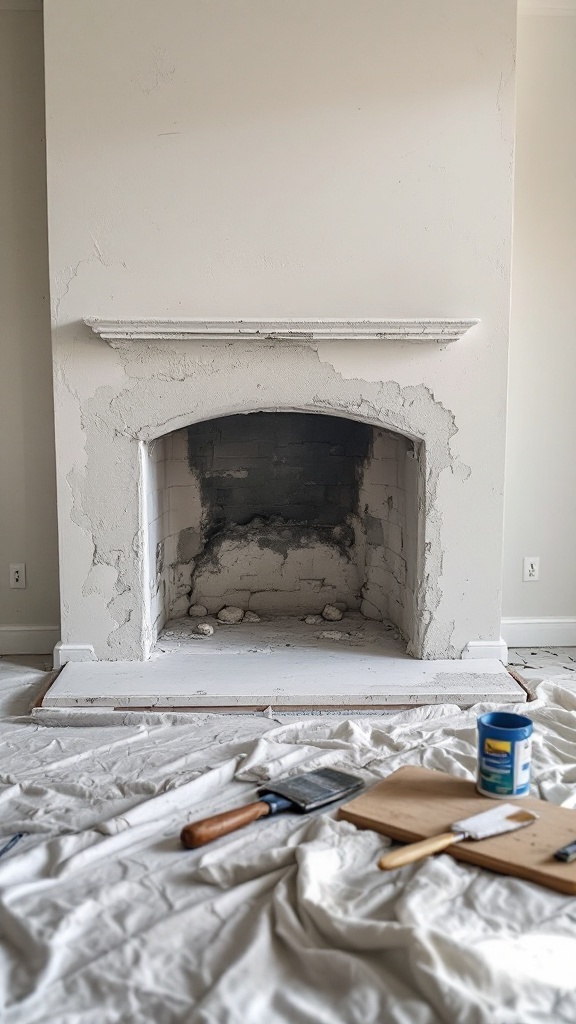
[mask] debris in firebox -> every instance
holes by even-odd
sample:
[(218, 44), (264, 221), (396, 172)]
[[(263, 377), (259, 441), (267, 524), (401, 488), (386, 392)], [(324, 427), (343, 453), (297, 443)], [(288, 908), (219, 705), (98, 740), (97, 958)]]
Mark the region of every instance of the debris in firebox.
[(189, 607), (188, 612), (188, 616), (203, 618), (208, 614), (206, 607), (200, 604), (194, 604)]
[(242, 621), (244, 623), (248, 622), (249, 623), (256, 623), (261, 621), (260, 616), (252, 611), (248, 610), (244, 614)]
[(327, 604), (324, 608), (322, 612), (322, 618), (327, 621), (337, 621), (341, 620), (343, 616), (343, 612), (338, 608), (335, 605)]
[(198, 635), (206, 637), (214, 634), (214, 627), (210, 623), (204, 622), (200, 622), (195, 628), (194, 632)]
[(307, 616), (306, 616), (304, 620), (306, 624), (313, 625), (318, 625), (322, 624), (323, 620), (321, 615), (312, 614)]
[(233, 606), (228, 606), (223, 608), (218, 612), (217, 617), (219, 621), (229, 624), (235, 624), (241, 622), (244, 616), (244, 612), (241, 608)]
[(318, 638), (323, 639), (327, 639), (335, 641), (349, 639), (351, 635), (350, 633), (345, 633), (341, 631), (337, 630), (330, 630), (328, 631), (324, 631), (318, 634)]

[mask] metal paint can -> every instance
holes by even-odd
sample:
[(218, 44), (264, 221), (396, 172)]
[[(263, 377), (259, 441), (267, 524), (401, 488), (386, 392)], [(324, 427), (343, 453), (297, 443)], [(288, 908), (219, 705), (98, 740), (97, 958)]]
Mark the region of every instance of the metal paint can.
[(511, 797), (520, 797), (529, 795), (531, 750), (533, 723), (529, 718), (518, 714), (502, 712), (490, 712), (478, 717), (478, 767), (476, 788), (483, 795), (498, 799), (507, 799)]

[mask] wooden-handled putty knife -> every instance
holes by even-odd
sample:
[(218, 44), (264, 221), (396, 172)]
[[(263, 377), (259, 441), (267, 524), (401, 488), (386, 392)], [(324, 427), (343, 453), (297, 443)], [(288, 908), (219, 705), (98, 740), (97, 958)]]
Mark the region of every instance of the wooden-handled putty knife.
[(452, 824), (449, 831), (406, 845), (383, 856), (379, 861), (379, 867), (384, 870), (391, 870), (422, 859), (463, 840), (480, 840), (492, 837), (524, 827), (534, 822), (539, 817), (536, 813), (505, 802), (487, 811)]
[(285, 811), (309, 812), (347, 796), (362, 787), (363, 779), (332, 769), (321, 769), (275, 782), (259, 790), (259, 801), (186, 825), (181, 831), (181, 841), (185, 848), (196, 848), (227, 834), (262, 817)]

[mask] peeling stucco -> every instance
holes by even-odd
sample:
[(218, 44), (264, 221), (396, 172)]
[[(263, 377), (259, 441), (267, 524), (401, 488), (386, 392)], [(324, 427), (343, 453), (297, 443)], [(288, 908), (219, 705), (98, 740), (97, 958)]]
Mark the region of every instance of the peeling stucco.
[(82, 425), (86, 455), (85, 467), (72, 469), (67, 477), (73, 500), (72, 520), (90, 539), (94, 554), (81, 590), (98, 594), (103, 609), (97, 648), (100, 658), (143, 658), (151, 643), (151, 625), (143, 611), (148, 586), (143, 567), (143, 487), (140, 445), (193, 422), (234, 413), (262, 410), (312, 411), (347, 417), (396, 431), (425, 444), (425, 499), (421, 513), (422, 530), (421, 555), (423, 568), (416, 592), (420, 613), (413, 651), (426, 658), (457, 656), (460, 652), (453, 642), (454, 621), (442, 614), (444, 537), (442, 509), (438, 501), (438, 484), (445, 471), (463, 477), (449, 445), (457, 430), (454, 417), (425, 385), (401, 387), (396, 381), (377, 382), (345, 377), (305, 344), (282, 346), (239, 343), (232, 345), (193, 345), (164, 342), (122, 346), (115, 355), (122, 367), (124, 387), (101, 386), (82, 404)]

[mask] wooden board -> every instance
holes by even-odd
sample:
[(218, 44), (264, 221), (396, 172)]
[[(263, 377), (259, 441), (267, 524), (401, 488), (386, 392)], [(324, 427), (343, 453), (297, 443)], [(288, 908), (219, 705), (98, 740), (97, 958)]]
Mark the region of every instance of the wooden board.
[[(407, 842), (419, 840), (449, 830), (453, 822), (493, 808), (496, 801), (479, 795), (473, 782), (424, 768), (407, 766), (398, 770), (366, 792), (341, 806), (338, 816), (360, 827), (372, 829), (396, 840)], [(576, 810), (562, 808), (537, 799), (527, 797), (508, 801), (535, 811), (540, 816), (535, 824), (507, 834), (479, 841), (464, 841), (445, 851), (455, 858), (498, 872), (529, 880), (564, 893), (576, 895), (576, 862), (565, 864), (553, 858), (553, 852), (576, 839)]]

